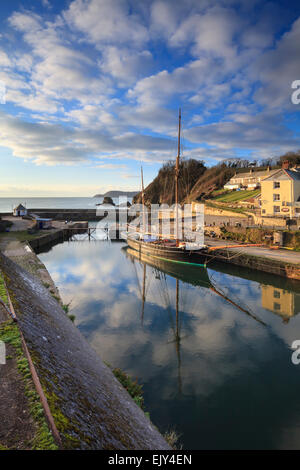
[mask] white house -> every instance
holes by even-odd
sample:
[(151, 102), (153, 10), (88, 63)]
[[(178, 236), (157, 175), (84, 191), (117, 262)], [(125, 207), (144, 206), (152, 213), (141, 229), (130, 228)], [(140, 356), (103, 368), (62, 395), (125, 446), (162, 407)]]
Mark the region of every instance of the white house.
[(27, 215), (27, 209), (21, 204), (19, 204), (15, 209), (14, 207), (13, 214), (14, 216), (19, 217), (17, 216), (21, 217)]
[(247, 172), (235, 174), (224, 186), (224, 189), (230, 190), (237, 189), (250, 189), (248, 190), (259, 188), (261, 185), (261, 181), (273, 174), (279, 170), (272, 170), (269, 168), (265, 171), (253, 171), (252, 168)]

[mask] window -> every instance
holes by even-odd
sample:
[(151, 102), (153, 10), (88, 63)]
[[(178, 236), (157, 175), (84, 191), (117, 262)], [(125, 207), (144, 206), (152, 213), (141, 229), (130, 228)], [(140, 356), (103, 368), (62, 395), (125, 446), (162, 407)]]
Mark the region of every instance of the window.
[(276, 290), (274, 290), (273, 294), (274, 298), (280, 298), (280, 291)]
[(262, 209), (262, 213), (265, 214), (266, 212), (266, 210), (264, 209)]
[(280, 182), (274, 182), (273, 187), (274, 189), (279, 188), (280, 188)]
[(280, 194), (273, 194), (273, 201), (279, 201), (280, 199)]
[(276, 213), (280, 212), (280, 206), (273, 206), (274, 213)]
[(274, 301), (273, 308), (274, 306), (274, 310), (281, 310), (281, 307), (279, 303), (275, 302)]

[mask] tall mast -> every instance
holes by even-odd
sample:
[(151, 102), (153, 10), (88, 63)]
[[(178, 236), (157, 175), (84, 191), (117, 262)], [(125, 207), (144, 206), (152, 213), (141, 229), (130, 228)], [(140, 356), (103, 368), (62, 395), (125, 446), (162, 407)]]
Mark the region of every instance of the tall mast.
[(143, 280), (142, 297), (142, 307), (141, 322), (143, 326), (144, 318), (145, 302), (146, 298), (146, 294), (145, 290), (146, 284), (146, 263), (144, 263), (143, 274)]
[(181, 366), (180, 347), (180, 343), (181, 337), (180, 339), (179, 322), (179, 281), (180, 280), (176, 279), (176, 329), (175, 336), (176, 350), (178, 362), (178, 389), (180, 394), (181, 392), (182, 387), (181, 378)]
[(178, 227), (178, 188), (179, 170), (180, 150), (180, 144), (181, 124), (181, 108), (179, 108), (179, 114), (178, 135), (178, 149), (176, 161), (175, 174), (175, 190), (176, 218), (175, 225), (176, 223), (176, 230), (175, 234), (176, 238), (176, 244), (177, 246), (179, 242), (178, 235), (179, 232)]
[(145, 233), (146, 231), (146, 222), (145, 205), (144, 188), (143, 171), (142, 165), (141, 167), (141, 174), (142, 192), (142, 196), (143, 214), (143, 227)]

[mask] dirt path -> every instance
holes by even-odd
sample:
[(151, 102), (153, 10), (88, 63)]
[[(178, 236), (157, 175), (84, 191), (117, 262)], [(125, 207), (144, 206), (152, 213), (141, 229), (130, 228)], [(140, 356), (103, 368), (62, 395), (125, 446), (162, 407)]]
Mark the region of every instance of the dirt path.
[(20, 217), (7, 216), (3, 217), (3, 219), (11, 222), (14, 224), (10, 227), (10, 231), (22, 231), (26, 230), (31, 226), (33, 222), (32, 220), (23, 219)]

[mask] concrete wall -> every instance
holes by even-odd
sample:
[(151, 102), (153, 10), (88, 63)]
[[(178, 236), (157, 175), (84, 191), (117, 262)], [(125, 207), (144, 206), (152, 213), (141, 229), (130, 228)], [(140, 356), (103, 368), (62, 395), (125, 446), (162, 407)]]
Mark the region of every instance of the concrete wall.
[(61, 242), (69, 238), (76, 233), (82, 233), (86, 230), (88, 226), (88, 222), (78, 222), (73, 224), (69, 224), (66, 228), (53, 231), (49, 232), (34, 239), (28, 242), (31, 247), (34, 251), (38, 250), (44, 246), (53, 244)]
[(100, 220), (104, 218), (107, 213), (106, 211), (103, 215), (96, 215), (96, 209), (36, 209), (28, 209), (28, 214), (35, 214), (43, 218), (51, 218), (55, 220), (62, 220), (75, 221), (86, 220), (91, 221)]
[[(205, 215), (216, 215), (220, 216), (220, 215), (224, 216), (235, 217), (243, 218), (247, 218), (247, 215), (245, 215), (241, 213), (228, 210), (218, 209), (211, 207), (205, 205)], [(196, 203), (191, 203), (194, 204), (198, 204)]]
[(252, 256), (247, 254), (236, 256), (232, 256), (229, 260), (228, 257), (228, 253), (232, 253), (234, 255), (234, 251), (230, 252), (230, 248), (225, 250), (219, 250), (212, 252), (211, 257), (218, 261), (257, 270), (268, 273), (274, 274), (291, 279), (300, 280), (300, 268), (296, 265), (290, 265), (286, 263), (275, 260), (269, 259), (264, 257)]

